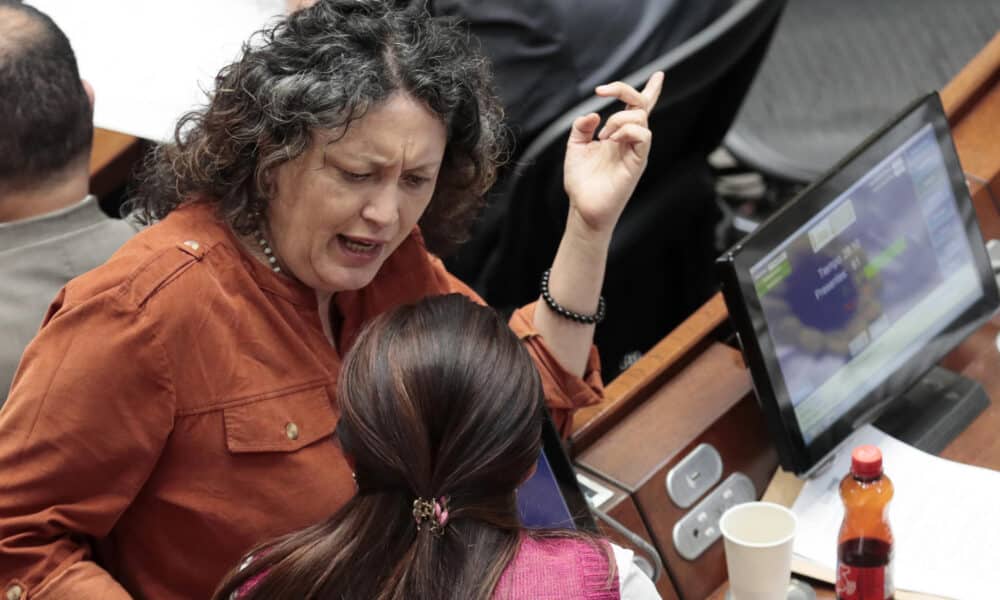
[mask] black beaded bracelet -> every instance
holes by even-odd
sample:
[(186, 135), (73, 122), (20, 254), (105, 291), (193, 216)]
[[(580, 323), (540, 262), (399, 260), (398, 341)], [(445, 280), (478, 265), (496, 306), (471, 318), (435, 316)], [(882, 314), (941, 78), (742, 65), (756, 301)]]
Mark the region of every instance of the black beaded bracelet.
[(549, 284), (550, 270), (546, 270), (542, 275), (541, 284), (541, 294), (546, 303), (555, 313), (564, 318), (584, 324), (597, 324), (604, 320), (606, 312), (606, 306), (604, 297), (600, 295), (598, 303), (597, 312), (593, 315), (585, 315), (567, 309), (556, 302), (549, 292)]

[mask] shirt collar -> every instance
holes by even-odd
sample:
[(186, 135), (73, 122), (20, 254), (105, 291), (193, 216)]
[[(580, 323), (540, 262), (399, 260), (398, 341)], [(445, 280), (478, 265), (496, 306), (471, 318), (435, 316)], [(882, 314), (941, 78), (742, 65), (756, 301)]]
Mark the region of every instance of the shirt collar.
[(111, 219), (100, 208), (95, 195), (87, 195), (81, 201), (55, 211), (21, 220), (4, 223), (0, 223), (0, 252), (43, 242), (50, 238), (64, 235), (68, 232), (99, 224)]

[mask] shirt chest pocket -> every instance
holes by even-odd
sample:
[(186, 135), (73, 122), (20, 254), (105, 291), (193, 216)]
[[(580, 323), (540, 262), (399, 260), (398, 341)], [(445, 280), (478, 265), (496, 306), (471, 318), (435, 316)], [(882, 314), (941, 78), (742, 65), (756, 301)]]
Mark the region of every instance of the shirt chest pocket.
[(323, 439), (329, 439), (333, 434), (339, 419), (324, 386), (272, 396), (224, 409), (224, 421), (227, 449), (233, 453), (276, 452), (292, 452)]

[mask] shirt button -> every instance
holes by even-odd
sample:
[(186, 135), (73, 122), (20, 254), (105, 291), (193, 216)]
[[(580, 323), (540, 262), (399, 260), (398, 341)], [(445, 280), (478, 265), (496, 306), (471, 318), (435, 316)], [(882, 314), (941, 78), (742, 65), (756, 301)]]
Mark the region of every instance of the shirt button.
[(20, 600), (23, 595), (23, 587), (17, 584), (13, 584), (7, 588), (6, 595), (6, 600)]
[(298, 439), (299, 435), (299, 429), (297, 425), (293, 422), (286, 423), (285, 432), (288, 439), (293, 440)]
[(184, 245), (196, 251), (200, 248), (200, 244), (197, 242), (192, 240), (188, 240), (188, 241), (183, 242)]

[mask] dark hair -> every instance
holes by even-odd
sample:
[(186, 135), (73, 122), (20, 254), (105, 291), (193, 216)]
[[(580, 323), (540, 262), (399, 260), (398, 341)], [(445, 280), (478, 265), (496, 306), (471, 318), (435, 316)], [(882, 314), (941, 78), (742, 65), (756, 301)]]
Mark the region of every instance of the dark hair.
[[(267, 572), (244, 598), (291, 599), (364, 598), (388, 600), (489, 599), (504, 569), (516, 553), (522, 528), (517, 510), (515, 489), (538, 459), (544, 410), (541, 380), (526, 349), (497, 313), (458, 294), (430, 298), (380, 316), (365, 329), (347, 356), (337, 388), (341, 414), (337, 435), (345, 453), (355, 458), (358, 494), (329, 520), (251, 552), (249, 565), (230, 574), (216, 593), (216, 599), (226, 599), (246, 581)], [(414, 523), (413, 503), (416, 498), (435, 498), (447, 496), (450, 518), (440, 535)]]
[(81, 81), (76, 60), (68, 39), (51, 18), (29, 5), (10, 0), (0, 0), (0, 156), (0, 181), (5, 187), (18, 188), (29, 186), (43, 178), (58, 174), (76, 162), (88, 156), (93, 134), (92, 109)]
[(145, 222), (162, 217), (182, 203), (197, 199), (217, 202), (220, 215), (239, 233), (249, 232), (273, 195), (269, 173), (273, 168), (304, 153), (316, 129), (342, 129), (399, 90), (425, 104), (447, 127), (447, 145), (434, 196), (420, 222), (428, 247), (442, 254), (464, 240), (495, 175), (504, 147), (502, 112), (494, 94), (488, 64), (461, 29), (449, 21), (430, 17), (421, 7), (397, 8), (385, 0), (323, 0), (261, 31), (244, 45), (242, 58), (219, 71), (207, 107), (184, 115), (176, 127), (173, 144), (161, 146), (147, 161), (135, 198), (130, 202)]

